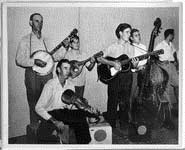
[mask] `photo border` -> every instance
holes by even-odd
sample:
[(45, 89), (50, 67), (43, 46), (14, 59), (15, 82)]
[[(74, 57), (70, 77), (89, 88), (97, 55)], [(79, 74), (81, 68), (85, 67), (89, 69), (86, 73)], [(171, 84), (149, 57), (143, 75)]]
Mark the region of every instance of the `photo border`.
[(184, 33), (183, 27), (183, 23), (184, 13), (182, 15), (184, 2), (180, 3), (182, 1), (174, 1), (178, 3), (170, 2), (157, 2), (149, 3), (151, 2), (143, 3), (138, 2), (134, 3), (120, 1), (116, 2), (108, 1), (110, 2), (97, 2), (93, 1), (85, 2), (80, 1), (71, 2), (73, 1), (51, 2), (52, 3), (44, 2), (33, 2), (3, 2), (2, 5), (1, 17), (2, 19), (1, 27), (2, 35), (2, 55), (1, 59), (2, 63), (1, 75), (1, 89), (2, 93), (1, 97), (2, 103), (1, 108), (2, 106), (2, 148), (15, 149), (25, 148), (26, 149), (34, 149), (32, 148), (41, 149), (51, 149), (55, 148), (74, 149), (90, 149), (88, 145), (57, 145), (25, 144), (8, 144), (8, 53), (7, 30), (7, 7), (14, 7), (51, 7), (118, 7), (118, 3), (120, 7), (132, 7), (135, 5), (134, 7), (179, 7), (179, 49), (182, 49), (179, 52), (180, 60), (179, 58), (180, 64), (180, 74), (179, 79), (180, 83), (179, 86), (180, 92), (179, 99), (181, 100), (179, 103), (179, 123), (178, 121), (179, 129), (179, 144), (164, 144), (158, 145), (160, 144), (134, 144), (136, 145), (131, 144), (127, 145), (127, 144), (121, 145), (123, 144), (105, 145), (106, 144), (100, 145), (89, 145), (95, 149), (120, 149), (124, 148), (131, 149), (137, 149), (142, 148), (153, 149), (155, 145), (155, 149), (180, 149), (184, 147), (184, 126), (183, 128), (184, 122), (184, 113), (185, 115), (183, 100), (184, 96), (183, 89), (184, 82), (183, 80), (184, 72), (183, 74), (184, 66), (183, 52), (184, 46), (183, 42), (183, 37), (182, 33)]

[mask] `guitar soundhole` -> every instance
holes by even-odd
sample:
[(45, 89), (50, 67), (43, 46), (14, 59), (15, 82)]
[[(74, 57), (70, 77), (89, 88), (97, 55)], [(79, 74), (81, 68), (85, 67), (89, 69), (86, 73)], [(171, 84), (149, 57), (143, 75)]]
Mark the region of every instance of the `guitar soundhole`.
[(130, 69), (131, 65), (130, 63), (126, 65), (123, 65), (122, 68), (122, 72), (128, 71)]

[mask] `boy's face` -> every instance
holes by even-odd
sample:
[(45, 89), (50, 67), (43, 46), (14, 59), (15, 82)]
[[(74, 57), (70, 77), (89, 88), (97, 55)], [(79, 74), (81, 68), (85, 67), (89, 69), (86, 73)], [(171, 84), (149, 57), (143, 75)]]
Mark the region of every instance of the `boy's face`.
[(171, 43), (174, 39), (174, 34), (169, 34), (168, 38), (169, 36), (169, 40)]
[(132, 42), (135, 43), (139, 44), (141, 40), (141, 37), (139, 32), (134, 32), (132, 37), (131, 38)]
[(129, 28), (126, 28), (126, 29), (122, 31), (124, 32), (120, 32), (120, 39), (124, 40), (125, 41), (129, 41), (131, 29)]
[(78, 39), (73, 39), (72, 43), (71, 44), (71, 48), (74, 50), (79, 50), (80, 44)]

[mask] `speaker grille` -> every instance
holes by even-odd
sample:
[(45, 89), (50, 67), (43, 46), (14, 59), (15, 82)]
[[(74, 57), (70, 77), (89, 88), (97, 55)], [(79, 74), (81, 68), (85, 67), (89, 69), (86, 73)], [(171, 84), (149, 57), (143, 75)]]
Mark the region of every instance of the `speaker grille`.
[(99, 130), (97, 130), (94, 135), (94, 139), (99, 142), (100, 142), (106, 139), (107, 135), (105, 131), (101, 129)]

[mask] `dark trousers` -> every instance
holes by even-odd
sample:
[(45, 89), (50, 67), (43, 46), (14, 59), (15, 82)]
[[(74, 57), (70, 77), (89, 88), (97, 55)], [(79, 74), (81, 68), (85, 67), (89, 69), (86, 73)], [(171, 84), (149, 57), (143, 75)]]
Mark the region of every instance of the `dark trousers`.
[(49, 75), (44, 76), (40, 76), (30, 68), (27, 68), (25, 72), (25, 83), (27, 95), (27, 98), (29, 106), (30, 112), (30, 124), (32, 124), (32, 125), (36, 123), (38, 123), (39, 119), (40, 119), (39, 115), (35, 112), (35, 107), (38, 100), (40, 96), (44, 86), (46, 82), (52, 78), (53, 76), (51, 72)]
[(112, 127), (114, 127), (116, 126), (117, 108), (117, 107), (119, 103), (120, 115), (120, 123), (123, 123), (125, 120), (125, 116), (126, 116), (128, 120), (129, 103), (130, 95), (132, 83), (132, 73), (130, 72), (126, 72), (128, 73), (121, 73), (117, 75), (117, 77), (112, 80), (108, 85), (108, 95), (107, 112), (107, 116), (106, 118), (108, 122), (109, 122)]
[[(76, 136), (77, 143), (80, 144), (88, 144), (91, 140), (88, 123), (87, 122), (86, 117), (91, 115), (87, 113), (87, 112), (79, 110), (57, 109), (59, 110), (54, 110), (49, 112), (49, 114), (59, 121), (63, 121), (64, 124), (69, 125), (70, 128), (73, 128)], [(40, 125), (38, 132), (38, 137), (39, 141), (45, 141), (45, 143), (52, 143), (53, 139), (54, 141), (56, 137), (52, 136), (52, 132), (56, 129), (55, 125), (49, 121), (47, 121), (43, 120)]]
[(79, 97), (83, 97), (84, 93), (85, 86), (75, 86), (75, 92)]

